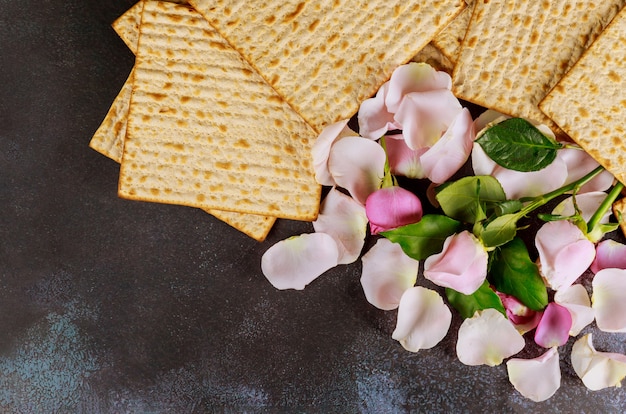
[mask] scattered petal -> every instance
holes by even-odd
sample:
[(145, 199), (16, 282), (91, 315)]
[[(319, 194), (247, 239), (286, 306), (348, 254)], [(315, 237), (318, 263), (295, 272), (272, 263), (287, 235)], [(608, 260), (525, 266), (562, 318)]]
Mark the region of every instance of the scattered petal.
[(506, 362), (509, 379), (517, 391), (521, 393), (524, 397), (528, 398), (535, 402), (540, 402), (549, 399), (559, 389), (561, 381), (561, 374), (559, 362), (559, 356), (557, 348), (553, 347), (539, 357), (532, 359), (525, 359), (513, 358)]
[(550, 348), (564, 345), (569, 340), (569, 333), (572, 326), (572, 317), (568, 309), (551, 301), (546, 308), (536, 329), (534, 339), (537, 344), (545, 348)]
[(384, 167), (386, 158), (384, 150), (378, 143), (368, 139), (359, 137), (345, 137), (332, 146), (329, 159), (329, 170), (337, 185), (346, 189), (358, 203), (364, 204), (368, 196), (379, 188), (384, 172)]
[(576, 336), (588, 325), (593, 322), (595, 315), (588, 293), (584, 286), (580, 284), (575, 284), (559, 290), (554, 294), (554, 302), (568, 309), (572, 318), (572, 326), (569, 333), (570, 336)]
[[(606, 192), (598, 191), (575, 195), (575, 200), (582, 217), (587, 223), (607, 196)], [(576, 212), (574, 206), (574, 196), (565, 199), (561, 202), (553, 209), (552, 214), (559, 215), (566, 217), (573, 216)], [(601, 219), (601, 223), (608, 223), (611, 215), (610, 208)]]
[(399, 244), (391, 242), (387, 239), (381, 238), (376, 243), (362, 258), (362, 275), (360, 281), (366, 297), (369, 303), (382, 310), (391, 310), (397, 308), (404, 292), (415, 285), (418, 272), (419, 262), (406, 255)]
[(580, 229), (568, 221), (561, 220), (545, 223), (538, 231), (535, 238), (535, 244), (539, 253), (540, 270), (549, 286), (556, 291), (569, 286), (588, 269), (595, 257), (595, 245), (586, 238)]
[(447, 89), (419, 92), (413, 92), (405, 95), (394, 116), (395, 120), (401, 124), (405, 141), (410, 148), (417, 149), (433, 146), (448, 128), (462, 108), (457, 98)]
[(453, 121), (444, 135), (426, 152), (421, 157), (420, 161), (426, 176), (434, 183), (442, 183), (446, 181), (462, 167), (468, 159), (472, 150), (474, 138), (475, 137), (471, 115), (468, 109), (464, 108)]
[(496, 292), (500, 298), (505, 309), (507, 317), (515, 327), (522, 335), (536, 328), (540, 320), (543, 313), (541, 312), (534, 311), (524, 305), (516, 298), (510, 295), (504, 294), (500, 292)]
[(341, 138), (348, 136), (357, 136), (356, 132), (352, 131), (347, 125), (349, 120), (344, 120), (328, 126), (320, 133), (312, 148), (312, 155), (315, 173), (315, 177), (319, 184), (329, 186), (334, 185), (334, 181), (328, 169), (328, 160), (332, 145)]
[(398, 340), (405, 349), (411, 352), (417, 352), (421, 349), (430, 349), (439, 343), (446, 335), (450, 326), (452, 317), (451, 312), (437, 292), (417, 285), (405, 291), (401, 298), (398, 310), (397, 325), (392, 335), (393, 339)]
[(606, 268), (613, 268), (626, 269), (626, 245), (610, 239), (599, 242), (596, 248), (596, 256), (594, 261), (591, 266), (591, 270), (595, 273)]
[(421, 164), (420, 157), (430, 149), (426, 148), (413, 150), (408, 147), (403, 139), (386, 139), (386, 146), (387, 154), (391, 171), (394, 175), (399, 175), (411, 178), (421, 179), (426, 177), (425, 173)]
[(469, 295), (476, 291), (483, 283), (487, 275), (488, 253), (477, 238), (467, 230), (460, 233), (451, 235), (445, 240), (442, 252), (431, 256), (426, 259), (424, 266), (424, 276), (439, 286), (451, 288), (461, 293)]
[(465, 319), (459, 328), (456, 348), (457, 356), (462, 363), (468, 365), (484, 365), (494, 366), (498, 365), (505, 359), (521, 351), (525, 345), (524, 338), (506, 318), (498, 311), (494, 309), (486, 309), (478, 312), (471, 318)]
[(367, 138), (376, 140), (382, 137), (390, 130), (401, 129), (401, 125), (394, 119), (394, 114), (389, 112), (385, 104), (385, 99), (389, 86), (389, 82), (385, 82), (379, 90), (375, 97), (364, 100), (359, 108), (358, 115), (359, 131), (362, 136)]
[(475, 129), (479, 136), (485, 128), (489, 126), (494, 125), (505, 120), (510, 117), (492, 109), (488, 109), (483, 112), (475, 119), (474, 123)]
[[(571, 183), (581, 178), (599, 166), (598, 162), (586, 152), (581, 149), (571, 148), (562, 148), (557, 153), (557, 157), (561, 158), (566, 163), (568, 174), (565, 184)], [(578, 194), (600, 191), (604, 191), (610, 188), (614, 181), (614, 177), (609, 171), (605, 170), (579, 189)]]
[(278, 289), (294, 289), (301, 290), (323, 273), (338, 264), (338, 251), (337, 244), (331, 236), (323, 233), (315, 233), (311, 234), (304, 234), (286, 239), (277, 243), (268, 249), (264, 254), (261, 261), (262, 272), (274, 287)]
[(392, 74), (389, 83), (389, 87), (385, 101), (387, 107), (391, 113), (397, 112), (403, 98), (407, 93), (429, 91), (441, 89), (451, 90), (451, 76), (441, 71), (437, 71), (429, 64), (412, 62), (398, 67)]
[(610, 387), (620, 387), (622, 379), (626, 376), (626, 355), (616, 353), (598, 352), (594, 347), (592, 341), (592, 334), (587, 334), (575, 342), (572, 348), (571, 357), (572, 367), (588, 389), (595, 391)]
[(592, 307), (595, 312), (596, 323), (599, 329), (606, 332), (626, 332), (626, 269), (607, 268), (597, 272), (592, 282)]
[(368, 196), (365, 207), (367, 217), (370, 223), (371, 233), (375, 234), (402, 226), (419, 222), (422, 217), (422, 205), (420, 199), (413, 193), (399, 186), (380, 188)]
[(338, 264), (347, 264), (352, 263), (358, 259), (364, 244), (368, 223), (364, 207), (350, 197), (342, 193), (335, 188), (332, 188), (321, 205), (320, 212), (316, 221), (313, 222), (313, 226), (316, 232), (325, 233), (333, 237), (337, 245), (339, 252)]

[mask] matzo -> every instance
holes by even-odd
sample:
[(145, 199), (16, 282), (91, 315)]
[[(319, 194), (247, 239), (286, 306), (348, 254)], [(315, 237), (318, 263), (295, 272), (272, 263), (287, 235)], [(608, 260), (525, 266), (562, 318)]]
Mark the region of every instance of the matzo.
[(540, 104), (541, 109), (561, 127), (575, 141), (620, 181), (626, 184), (626, 145), (624, 141), (626, 110), (626, 9), (623, 9), (585, 53), (582, 57)]
[(421, 51), (411, 59), (411, 61), (421, 63), (427, 63), (436, 69), (451, 74), (454, 66), (452, 62), (431, 42), (424, 47)]
[(315, 220), (319, 208), (320, 186), (315, 182), (310, 160), (310, 145), (317, 135), (228, 44), (200, 15), (190, 8), (169, 3), (147, 1), (144, 7), (127, 132), (120, 174), (119, 195), (124, 198), (169, 203), (303, 220)]
[[(131, 95), (133, 71), (129, 77), (115, 100), (105, 119), (90, 142), (90, 146), (97, 151), (119, 163), (121, 162), (123, 143), (127, 126), (127, 118)], [(254, 239), (258, 241), (263, 241), (269, 233), (276, 219), (275, 217), (216, 210), (206, 209), (203, 210)], [(140, 1), (113, 23), (113, 28), (133, 53), (136, 53), (143, 1)]]
[(626, 198), (623, 198), (613, 203), (612, 210), (614, 215), (617, 219), (622, 232), (626, 237)]
[(465, 0), (468, 5), (452, 22), (436, 35), (432, 42), (452, 63), (456, 62), (458, 53), (463, 39), (467, 30), (472, 13), (474, 0)]
[(326, 126), (342, 119), (350, 118), (358, 109), (361, 102), (375, 94), (396, 67), (409, 61), (422, 48), (466, 6), (464, 0), (411, 0), (407, 1), (325, 0), (276, 0), (268, 2), (252, 2), (245, 0), (190, 0), (191, 4), (240, 52), (292, 107), (319, 132)]
[(460, 98), (514, 116), (522, 117), (554, 127), (553, 123), (538, 109), (538, 104), (573, 64), (624, 4), (625, 0), (590, 1), (574, 0), (543, 1), (535, 0), (476, 0), (469, 27), (463, 42), (453, 74), (453, 92)]

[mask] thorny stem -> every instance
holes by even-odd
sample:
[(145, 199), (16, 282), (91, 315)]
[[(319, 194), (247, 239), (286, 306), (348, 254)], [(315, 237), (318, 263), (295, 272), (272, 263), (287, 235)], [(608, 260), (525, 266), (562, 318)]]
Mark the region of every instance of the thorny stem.
[(602, 218), (606, 212), (612, 205), (619, 195), (624, 187), (624, 184), (618, 181), (618, 182), (611, 190), (607, 196), (591, 218), (587, 224), (587, 228), (588, 232), (592, 232), (599, 223)]

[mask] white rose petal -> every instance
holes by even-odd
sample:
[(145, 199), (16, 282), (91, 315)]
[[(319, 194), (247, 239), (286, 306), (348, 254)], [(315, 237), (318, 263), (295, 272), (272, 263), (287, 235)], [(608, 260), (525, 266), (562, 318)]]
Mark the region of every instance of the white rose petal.
[(593, 279), (592, 286), (593, 291), (592, 300), (592, 306), (595, 312), (596, 322), (600, 330), (607, 332), (626, 332), (626, 269), (607, 268), (599, 271)]
[(430, 349), (439, 343), (446, 335), (451, 323), (452, 314), (437, 292), (417, 285), (405, 291), (400, 301), (396, 327), (392, 335), (393, 339), (398, 340), (405, 349), (412, 352), (417, 352), (421, 349)]
[(561, 373), (559, 363), (559, 355), (556, 347), (553, 347), (539, 357), (534, 359), (525, 359), (513, 358), (506, 362), (509, 379), (517, 391), (518, 391), (525, 397), (537, 402), (544, 401), (550, 398), (559, 389), (561, 380)]
[(478, 312), (471, 318), (465, 319), (459, 328), (456, 349), (459, 360), (466, 365), (484, 365), (494, 366), (499, 365), (504, 359), (517, 353), (523, 349), (525, 345), (524, 339), (511, 322), (501, 313), (494, 309), (486, 309)]
[(626, 355), (621, 354), (595, 351), (592, 341), (592, 334), (587, 334), (575, 342), (572, 348), (571, 359), (572, 365), (576, 373), (581, 379), (586, 387), (594, 391), (610, 387), (619, 387), (623, 378), (626, 376)]

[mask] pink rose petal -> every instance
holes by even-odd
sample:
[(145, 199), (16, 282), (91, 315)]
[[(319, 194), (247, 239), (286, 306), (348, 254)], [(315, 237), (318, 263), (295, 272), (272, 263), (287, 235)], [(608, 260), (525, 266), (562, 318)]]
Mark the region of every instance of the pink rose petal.
[(606, 268), (613, 268), (626, 269), (626, 245), (610, 239), (602, 241), (596, 246), (596, 256), (591, 266), (591, 270), (595, 273)]
[(389, 112), (385, 103), (385, 99), (389, 86), (389, 82), (385, 82), (374, 97), (363, 101), (359, 109), (358, 113), (359, 133), (364, 137), (376, 140), (383, 136), (390, 130), (401, 129), (401, 125), (394, 118), (393, 113)]
[(341, 138), (348, 136), (357, 136), (356, 132), (352, 131), (347, 125), (349, 120), (344, 120), (328, 126), (320, 133), (312, 148), (312, 156), (315, 173), (315, 177), (319, 184), (329, 186), (334, 185), (334, 180), (328, 170), (328, 160), (332, 145)]
[(394, 116), (395, 120), (401, 124), (405, 141), (410, 148), (417, 149), (433, 146), (448, 128), (462, 108), (457, 98), (448, 90), (433, 90), (435, 91), (413, 92), (405, 95)]
[(564, 345), (569, 340), (569, 334), (572, 324), (572, 317), (568, 309), (551, 301), (547, 306), (536, 329), (534, 339), (537, 344), (545, 348), (550, 348)]
[(368, 196), (365, 206), (367, 217), (370, 223), (371, 233), (375, 234), (402, 226), (419, 222), (422, 217), (422, 205), (420, 200), (416, 195), (401, 187), (397, 186), (380, 188)]
[(607, 268), (599, 271), (593, 279), (592, 284), (593, 293), (592, 296), (592, 307), (595, 312), (596, 323), (599, 329), (606, 332), (626, 332), (626, 269)]
[(560, 388), (561, 380), (561, 374), (559, 362), (559, 355), (556, 347), (550, 349), (539, 357), (532, 359), (525, 359), (513, 358), (506, 362), (509, 380), (520, 394), (529, 399), (536, 402), (544, 401), (550, 398)]
[(405, 291), (401, 298), (398, 310), (397, 325), (392, 335), (393, 339), (398, 340), (405, 349), (411, 352), (417, 352), (422, 349), (430, 349), (439, 343), (446, 335), (450, 326), (452, 316), (451, 312), (437, 292), (417, 285)]
[(469, 110), (465, 107), (451, 123), (448, 129), (442, 137), (427, 151), (422, 155), (420, 161), (426, 176), (434, 183), (444, 183), (463, 166), (469, 157), (472, 150), (474, 138), (473, 122)]
[(437, 71), (428, 64), (412, 62), (401, 66), (394, 70), (389, 82), (389, 87), (385, 101), (386, 105), (390, 112), (395, 113), (398, 109), (403, 98), (407, 94), (413, 92), (421, 92), (442, 89), (450, 90), (452, 84), (450, 75), (441, 71)]
[(483, 284), (487, 273), (488, 253), (477, 238), (468, 231), (464, 231), (450, 236), (445, 240), (442, 252), (431, 256), (426, 259), (424, 265), (424, 276), (439, 286), (451, 288), (466, 295), (472, 294)]
[(588, 389), (595, 391), (610, 387), (620, 387), (622, 379), (626, 376), (626, 355), (616, 353), (598, 352), (594, 347), (592, 341), (592, 333), (584, 336), (575, 342), (572, 348), (571, 359), (573, 369)]
[(313, 222), (313, 226), (316, 232), (325, 233), (333, 237), (338, 247), (339, 253), (338, 264), (347, 264), (352, 263), (358, 259), (364, 244), (367, 228), (368, 221), (366, 216), (364, 207), (350, 197), (342, 193), (335, 188), (332, 188), (322, 203), (317, 220)]
[(419, 262), (406, 255), (399, 244), (393, 243), (387, 239), (381, 238), (376, 243), (362, 258), (362, 273), (360, 281), (366, 297), (369, 303), (382, 310), (391, 310), (397, 308), (404, 292), (415, 285), (419, 266)]
[(378, 189), (384, 174), (384, 167), (386, 158), (384, 150), (377, 142), (361, 137), (345, 137), (334, 144), (331, 150), (329, 160), (329, 170), (337, 186), (342, 187), (348, 191), (359, 203), (364, 204), (369, 195)]
[(569, 286), (588, 269), (595, 257), (595, 245), (586, 238), (580, 229), (570, 222), (562, 220), (545, 223), (538, 231), (535, 238), (535, 244), (539, 253), (540, 269), (549, 286), (556, 291)]
[(279, 289), (292, 289), (301, 290), (327, 270), (336, 266), (339, 254), (336, 242), (331, 236), (323, 233), (314, 233), (295, 236), (279, 242), (268, 249), (262, 257), (261, 268), (263, 273), (273, 286)]
[[(557, 156), (563, 160), (567, 164), (568, 175), (565, 184), (571, 183), (581, 178), (599, 166), (598, 162), (587, 153), (581, 149), (569, 148), (564, 148), (557, 151)], [(580, 194), (589, 192), (604, 191), (610, 188), (614, 181), (614, 177), (609, 171), (605, 170), (581, 188), (577, 193)]]
[(542, 316), (542, 312), (533, 311), (527, 307), (514, 297), (500, 292), (496, 292), (500, 298), (505, 309), (507, 317), (515, 327), (522, 335), (536, 328)]
[(465, 319), (459, 329), (456, 350), (460, 362), (467, 365), (482, 365), (497, 366), (505, 359), (521, 351), (525, 345), (524, 338), (506, 318), (498, 311), (494, 309), (486, 309), (478, 312), (471, 318)]
[(429, 150), (429, 148), (424, 148), (417, 150), (413, 150), (408, 147), (403, 139), (386, 139), (386, 149), (391, 171), (395, 175), (399, 175), (411, 178), (421, 179), (426, 177), (420, 160), (421, 156)]
[(587, 291), (583, 285), (579, 284), (575, 284), (557, 291), (554, 296), (554, 302), (568, 309), (572, 318), (572, 326), (569, 333), (570, 336), (577, 336), (583, 328), (592, 323), (595, 317), (595, 313), (591, 306), (591, 302)]

